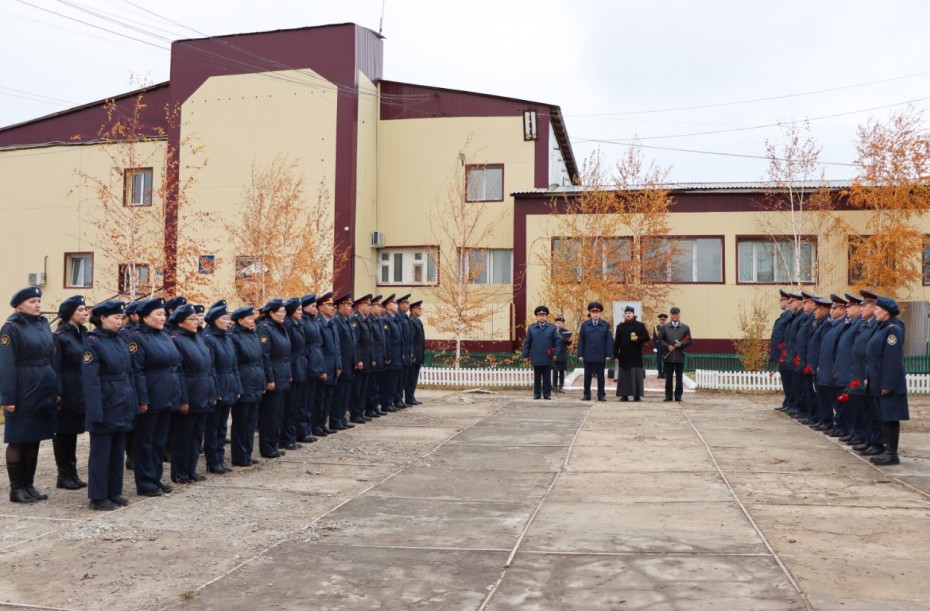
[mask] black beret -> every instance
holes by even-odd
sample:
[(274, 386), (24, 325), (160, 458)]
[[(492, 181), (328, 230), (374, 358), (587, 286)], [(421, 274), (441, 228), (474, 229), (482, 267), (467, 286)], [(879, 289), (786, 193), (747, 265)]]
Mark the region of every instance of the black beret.
[(9, 304), (14, 308), (26, 300), (34, 298), (41, 298), (42, 292), (40, 288), (35, 286), (29, 286), (18, 291), (14, 294)]
[(283, 299), (276, 298), (268, 301), (261, 309), (261, 313), (268, 313), (274, 311), (276, 311), (285, 306)]
[(141, 318), (146, 317), (154, 311), (158, 309), (165, 309), (165, 300), (162, 298), (154, 298), (141, 302), (137, 308), (137, 312)]
[(316, 305), (316, 294), (310, 293), (311, 294), (304, 295), (301, 299), (301, 306), (306, 307), (310, 305)]
[(169, 320), (170, 324), (177, 326), (196, 313), (194, 305), (188, 304), (183, 304), (176, 309), (171, 315)]
[(125, 307), (124, 302), (114, 300), (110, 301), (105, 301), (94, 306), (91, 313), (96, 317), (100, 318), (116, 314), (120, 314), (121, 315), (125, 313)]
[(194, 304), (193, 306), (195, 314), (203, 314), (207, 311), (206, 310), (205, 306), (201, 304)]
[(293, 297), (286, 300), (284, 304), (286, 313), (290, 315), (297, 311), (301, 306), (301, 299), (297, 297)]
[(212, 304), (209, 309), (211, 310), (216, 307), (221, 306), (227, 307), (227, 301), (224, 299), (220, 299)]
[(138, 310), (142, 303), (141, 301), (133, 301), (127, 304), (125, 309), (124, 314), (128, 316), (134, 314), (138, 314)]
[(885, 296), (881, 296), (876, 299), (876, 306), (881, 308), (893, 316), (897, 316), (900, 312), (900, 308), (896, 301), (893, 298)]
[(166, 310), (173, 311), (182, 305), (187, 304), (187, 298), (182, 296), (178, 296), (165, 301), (163, 306)]
[(228, 314), (228, 309), (225, 303), (220, 304), (222, 305), (214, 305), (207, 313), (205, 317), (205, 321), (209, 324), (213, 324), (215, 320), (219, 318)]
[(58, 318), (63, 321), (68, 322), (79, 306), (85, 305), (85, 300), (83, 296), (77, 295), (66, 298), (60, 305), (58, 309)]
[(251, 306), (245, 306), (235, 309), (231, 316), (233, 321), (237, 321), (243, 318), (254, 315), (254, 308)]
[(548, 308), (545, 305), (541, 305), (536, 307), (534, 311), (534, 315), (539, 315), (537, 314), (543, 313), (547, 315), (550, 313)]

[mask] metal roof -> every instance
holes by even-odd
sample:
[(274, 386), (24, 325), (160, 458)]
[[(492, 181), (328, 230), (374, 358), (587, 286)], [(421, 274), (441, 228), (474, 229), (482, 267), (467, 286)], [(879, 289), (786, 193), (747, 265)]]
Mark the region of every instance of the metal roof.
[[(660, 186), (670, 191), (689, 191), (693, 192), (710, 191), (749, 192), (758, 192), (785, 188), (786, 184), (780, 184), (770, 181), (747, 181), (743, 182), (677, 182), (665, 183)], [(843, 180), (807, 181), (797, 181), (790, 184), (793, 189), (817, 189), (824, 188), (830, 190), (846, 189), (852, 186), (852, 179)], [(512, 196), (562, 195), (580, 193), (585, 189), (580, 186), (569, 185), (553, 188), (541, 188), (512, 192)], [(610, 190), (616, 188), (612, 185), (604, 185), (601, 189)], [(631, 187), (632, 191), (642, 187)]]

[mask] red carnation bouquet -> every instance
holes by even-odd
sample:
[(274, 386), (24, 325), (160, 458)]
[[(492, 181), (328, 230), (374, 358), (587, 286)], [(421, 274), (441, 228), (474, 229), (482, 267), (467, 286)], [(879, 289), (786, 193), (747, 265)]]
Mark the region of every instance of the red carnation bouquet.
[(837, 398), (837, 401), (841, 403), (845, 403), (849, 401), (850, 397), (849, 395), (850, 391), (862, 385), (862, 381), (859, 379), (853, 379), (849, 384), (844, 390)]

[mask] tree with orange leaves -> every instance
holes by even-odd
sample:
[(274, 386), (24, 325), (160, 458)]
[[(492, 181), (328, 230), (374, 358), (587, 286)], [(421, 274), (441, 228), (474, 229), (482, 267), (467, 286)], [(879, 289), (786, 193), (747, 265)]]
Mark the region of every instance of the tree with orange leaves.
[(861, 234), (849, 224), (845, 224), (851, 244), (850, 265), (857, 279), (856, 288), (869, 287), (882, 294), (897, 297), (905, 297), (913, 286), (921, 284), (923, 251), (928, 240), (917, 221), (930, 211), (930, 135), (921, 110), (912, 107), (893, 114), (885, 123), (872, 118), (858, 129), (857, 156), (858, 176), (846, 194), (852, 206), (870, 213)]
[[(201, 145), (189, 138), (178, 144), (185, 152), (186, 177), (181, 181), (175, 146), (168, 142), (164, 127), (147, 125), (144, 118), (146, 106), (144, 88), (126, 105), (110, 99), (104, 103), (107, 119), (98, 132), (97, 144), (109, 160), (109, 174), (95, 174), (79, 168), (75, 171), (83, 186), (91, 190), (100, 209), (88, 215), (89, 228), (83, 227), (84, 236), (103, 257), (98, 260), (94, 283), (108, 293), (122, 295), (133, 300), (161, 291), (161, 278), (169, 260), (194, 263), (203, 249), (198, 230), (208, 221), (205, 214), (187, 210), (188, 193), (196, 180), (197, 170), (207, 164)], [(201, 299), (210, 278), (198, 273), (195, 263), (179, 274), (176, 292), (192, 299)], [(166, 203), (176, 184), (177, 209), (184, 212), (184, 222), (178, 225), (177, 252), (166, 252)], [(166, 126), (175, 125), (180, 117), (180, 106), (168, 104), (164, 109)]]
[(644, 318), (666, 302), (670, 293), (670, 283), (676, 276), (675, 264), (680, 248), (677, 242), (669, 237), (669, 227), (671, 198), (665, 185), (669, 170), (645, 161), (640, 148), (632, 145), (610, 173), (604, 168), (601, 153), (595, 153), (586, 160), (579, 193), (551, 202), (552, 213), (559, 219), (558, 234), (552, 241), (551, 250), (537, 254), (539, 266), (550, 271), (543, 280), (543, 299), (555, 312), (564, 315), (568, 328), (578, 328), (585, 319), (586, 307), (590, 301), (642, 301)]
[(236, 289), (240, 297), (248, 303), (261, 304), (271, 298), (293, 296), (330, 286), (347, 259), (346, 253), (334, 253), (333, 215), (328, 191), (321, 180), (314, 202), (307, 202), (304, 183), (298, 162), (284, 157), (276, 157), (266, 168), (253, 165), (249, 184), (244, 187), (242, 213), (235, 221), (226, 225), (231, 241), (239, 255), (236, 261)]

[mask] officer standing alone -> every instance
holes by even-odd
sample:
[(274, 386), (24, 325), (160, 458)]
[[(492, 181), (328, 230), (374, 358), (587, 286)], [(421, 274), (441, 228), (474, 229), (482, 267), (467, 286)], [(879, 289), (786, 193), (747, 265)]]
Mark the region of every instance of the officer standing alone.
[(603, 310), (603, 305), (599, 302), (595, 301), (588, 304), (588, 311), (591, 317), (582, 324), (579, 331), (577, 349), (579, 359), (584, 363), (584, 386), (582, 400), (591, 401), (591, 381), (594, 375), (597, 379), (597, 401), (606, 401), (605, 378), (605, 366), (608, 359), (613, 355), (613, 340), (610, 325), (605, 321), (600, 320), (600, 316)]
[(534, 393), (533, 397), (536, 401), (542, 397), (547, 400), (551, 399), (552, 386), (551, 373), (555, 352), (560, 338), (556, 327), (548, 322), (549, 309), (542, 305), (533, 310), (537, 321), (528, 327), (522, 353), (524, 359), (530, 360), (534, 370)]

